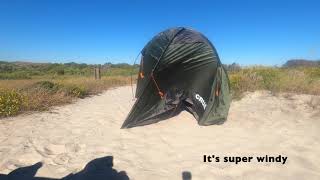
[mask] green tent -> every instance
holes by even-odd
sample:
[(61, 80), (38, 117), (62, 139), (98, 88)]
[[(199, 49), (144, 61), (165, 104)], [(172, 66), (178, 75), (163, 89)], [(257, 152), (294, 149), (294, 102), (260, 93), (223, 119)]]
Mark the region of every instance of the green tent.
[(199, 125), (204, 125), (221, 124), (226, 120), (231, 100), (228, 75), (222, 64), (214, 47), (208, 39), (200, 33), (191, 29), (181, 27), (177, 28), (172, 28), (162, 32), (157, 35), (145, 46), (141, 52), (141, 60), (135, 96), (137, 99), (121, 128), (128, 128), (145, 125), (158, 122), (174, 116), (185, 110), (193, 114)]

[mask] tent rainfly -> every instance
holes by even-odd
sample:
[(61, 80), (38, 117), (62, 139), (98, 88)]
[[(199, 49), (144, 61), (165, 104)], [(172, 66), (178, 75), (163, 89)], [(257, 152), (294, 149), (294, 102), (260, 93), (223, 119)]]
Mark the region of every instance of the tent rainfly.
[(230, 95), (229, 79), (226, 71), (223, 66), (213, 45), (204, 35), (194, 30), (181, 27), (168, 29), (162, 32), (157, 35), (150, 41), (146, 45), (141, 52), (141, 59), (135, 95), (136, 101), (121, 128), (128, 128), (155, 123), (169, 118), (174, 116), (185, 110), (193, 114), (199, 125), (210, 125), (223, 123), (227, 118), (228, 113), (231, 100)]

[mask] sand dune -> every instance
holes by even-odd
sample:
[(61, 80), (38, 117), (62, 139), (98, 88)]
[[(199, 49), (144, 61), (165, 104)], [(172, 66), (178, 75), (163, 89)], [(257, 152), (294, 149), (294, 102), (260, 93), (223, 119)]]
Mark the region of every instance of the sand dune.
[[(6, 174), (19, 167), (28, 166), (40, 161), (44, 163), (35, 176), (58, 178), (80, 171), (90, 160), (105, 156), (114, 156), (114, 169), (126, 171), (130, 179), (140, 180), (145, 179), (182, 179), (181, 172), (190, 171), (193, 180), (267, 179), (301, 179), (316, 180), (320, 179), (320, 108), (320, 97), (305, 95), (284, 95), (274, 96), (266, 92), (249, 93), (242, 100), (232, 102), (228, 120), (225, 124), (204, 127), (198, 126), (191, 114), (184, 112), (173, 118), (156, 124), (129, 129), (119, 129), (133, 103), (130, 87), (121, 87), (106, 92), (100, 95), (80, 100), (73, 104), (55, 108), (49, 112), (35, 113), (0, 120), (0, 174)], [(285, 164), (266, 162), (261, 163), (255, 162), (226, 163), (221, 162), (203, 162), (203, 155), (228, 156), (284, 156), (288, 158)]]

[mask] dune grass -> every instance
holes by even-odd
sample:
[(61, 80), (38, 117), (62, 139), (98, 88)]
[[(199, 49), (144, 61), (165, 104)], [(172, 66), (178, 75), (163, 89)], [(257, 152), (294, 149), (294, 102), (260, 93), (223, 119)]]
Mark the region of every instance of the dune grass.
[(244, 92), (252, 92), (258, 90), (266, 90), (270, 91), (275, 94), (278, 93), (288, 93), (307, 94), (320, 95), (320, 67), (308, 67), (286, 68), (258, 67), (250, 67), (248, 68), (244, 68), (238, 71), (232, 72), (229, 73), (230, 82), (231, 86), (231, 90), (233, 98), (241, 98)]
[(116, 87), (130, 84), (130, 77), (126, 76), (116, 76), (104, 77), (100, 80), (96, 80), (92, 77), (72, 76), (63, 76), (56, 78), (36, 77), (32, 79), (6, 80), (0, 80), (0, 117), (11, 116), (22, 112), (31, 111), (40, 111), (47, 110), (53, 106), (67, 104), (78, 98), (83, 98), (90, 95), (94, 95), (113, 87)]

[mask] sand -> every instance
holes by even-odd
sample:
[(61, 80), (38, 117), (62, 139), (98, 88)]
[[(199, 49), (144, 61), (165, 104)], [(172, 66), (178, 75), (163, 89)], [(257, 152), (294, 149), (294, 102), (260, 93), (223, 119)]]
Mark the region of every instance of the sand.
[[(48, 112), (34, 113), (0, 120), (0, 174), (7, 174), (15, 169), (33, 164), (39, 161), (43, 162), (43, 167), (38, 170), (36, 177), (42, 177), (61, 178), (69, 174), (78, 172), (92, 159), (107, 156), (114, 156), (114, 168), (119, 171), (125, 171), (130, 178), (135, 180), (152, 179), (182, 179), (182, 171), (190, 171), (193, 180), (213, 179), (217, 180), (248, 179), (282, 179), (299, 180), (303, 179), (316, 180), (320, 179), (320, 97), (308, 95), (273, 95), (264, 91), (247, 94), (242, 100), (232, 102), (228, 119), (223, 125), (199, 126), (191, 114), (183, 112), (177, 116), (159, 123), (130, 129), (119, 129), (133, 104), (131, 91), (131, 87), (121, 87), (104, 92), (99, 95), (79, 100), (72, 104), (54, 108)], [(267, 155), (288, 157), (285, 163), (277, 162), (241, 162), (237, 164), (230, 162), (223, 162), (223, 156), (250, 156), (254, 157)], [(213, 155), (220, 158), (220, 162), (204, 162), (203, 155)]]

